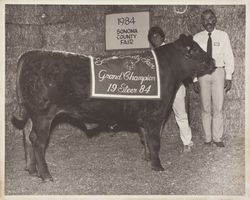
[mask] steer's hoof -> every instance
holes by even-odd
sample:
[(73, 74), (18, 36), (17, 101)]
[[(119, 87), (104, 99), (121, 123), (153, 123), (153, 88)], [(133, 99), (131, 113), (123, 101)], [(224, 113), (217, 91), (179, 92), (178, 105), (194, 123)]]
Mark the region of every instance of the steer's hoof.
[(48, 176), (50, 177), (46, 177), (42, 178), (41, 176), (42, 180), (42, 181), (46, 183), (47, 182), (53, 182), (54, 181), (52, 177), (53, 176)]
[(39, 178), (41, 178), (43, 182), (49, 182), (49, 181), (53, 182), (54, 181), (51, 175), (49, 174), (51, 173), (43, 173), (45, 174), (41, 174), (40, 173)]
[(30, 176), (38, 176), (38, 172), (37, 172), (36, 168), (30, 169), (32, 168), (27, 168), (26, 166), (25, 170), (28, 171)]
[(149, 152), (147, 150), (146, 152), (144, 148), (142, 152), (143, 158), (144, 160), (149, 161), (151, 160), (151, 157)]
[(164, 171), (164, 168), (160, 165), (158, 166), (152, 166), (152, 170), (157, 171)]
[(29, 175), (33, 177), (39, 177), (38, 173), (36, 172), (29, 172)]
[(143, 156), (146, 161), (150, 161), (151, 159), (151, 157), (149, 153), (145, 153), (145, 150), (144, 152), (144, 156)]
[(151, 160), (150, 155), (145, 155), (144, 158), (146, 161), (150, 161)]

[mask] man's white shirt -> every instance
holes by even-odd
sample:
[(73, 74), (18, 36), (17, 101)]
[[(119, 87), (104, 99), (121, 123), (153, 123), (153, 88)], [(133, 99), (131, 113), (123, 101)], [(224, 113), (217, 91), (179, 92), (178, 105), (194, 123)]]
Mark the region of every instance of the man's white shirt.
[[(215, 29), (214, 29), (212, 33), (211, 32), (212, 44), (212, 56), (215, 61), (215, 66), (218, 67), (225, 67), (226, 77), (226, 79), (230, 80), (232, 79), (232, 75), (234, 71), (234, 57), (229, 37), (227, 33), (223, 31)], [(193, 37), (194, 41), (196, 41), (204, 51), (207, 51), (207, 47), (208, 33), (205, 29), (204, 31), (198, 33)], [(196, 77), (193, 82), (197, 81)]]

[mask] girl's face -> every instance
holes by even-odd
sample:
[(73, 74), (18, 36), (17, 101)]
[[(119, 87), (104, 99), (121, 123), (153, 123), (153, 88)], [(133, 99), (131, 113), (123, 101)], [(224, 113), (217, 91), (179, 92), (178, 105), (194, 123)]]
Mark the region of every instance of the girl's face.
[(159, 47), (164, 41), (164, 40), (163, 36), (162, 38), (160, 34), (156, 33), (152, 35), (150, 39), (151, 44), (155, 49), (155, 47)]

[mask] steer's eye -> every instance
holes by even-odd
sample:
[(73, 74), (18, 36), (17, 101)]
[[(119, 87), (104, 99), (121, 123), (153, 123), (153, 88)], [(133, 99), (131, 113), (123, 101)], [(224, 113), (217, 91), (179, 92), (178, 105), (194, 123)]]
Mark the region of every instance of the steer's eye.
[(186, 46), (186, 49), (187, 51), (185, 55), (185, 58), (188, 59), (191, 57), (191, 52), (192, 50), (190, 46)]

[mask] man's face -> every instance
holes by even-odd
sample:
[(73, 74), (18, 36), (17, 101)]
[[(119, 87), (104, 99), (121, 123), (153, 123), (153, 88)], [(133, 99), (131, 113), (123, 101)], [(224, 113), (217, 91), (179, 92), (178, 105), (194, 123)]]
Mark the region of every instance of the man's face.
[(160, 46), (164, 41), (164, 40), (163, 36), (162, 38), (160, 34), (156, 33), (154, 33), (151, 37), (150, 41), (152, 46), (155, 48)]
[(209, 12), (204, 14), (201, 17), (201, 22), (203, 26), (208, 32), (212, 32), (214, 29), (217, 21), (216, 16), (212, 13)]

